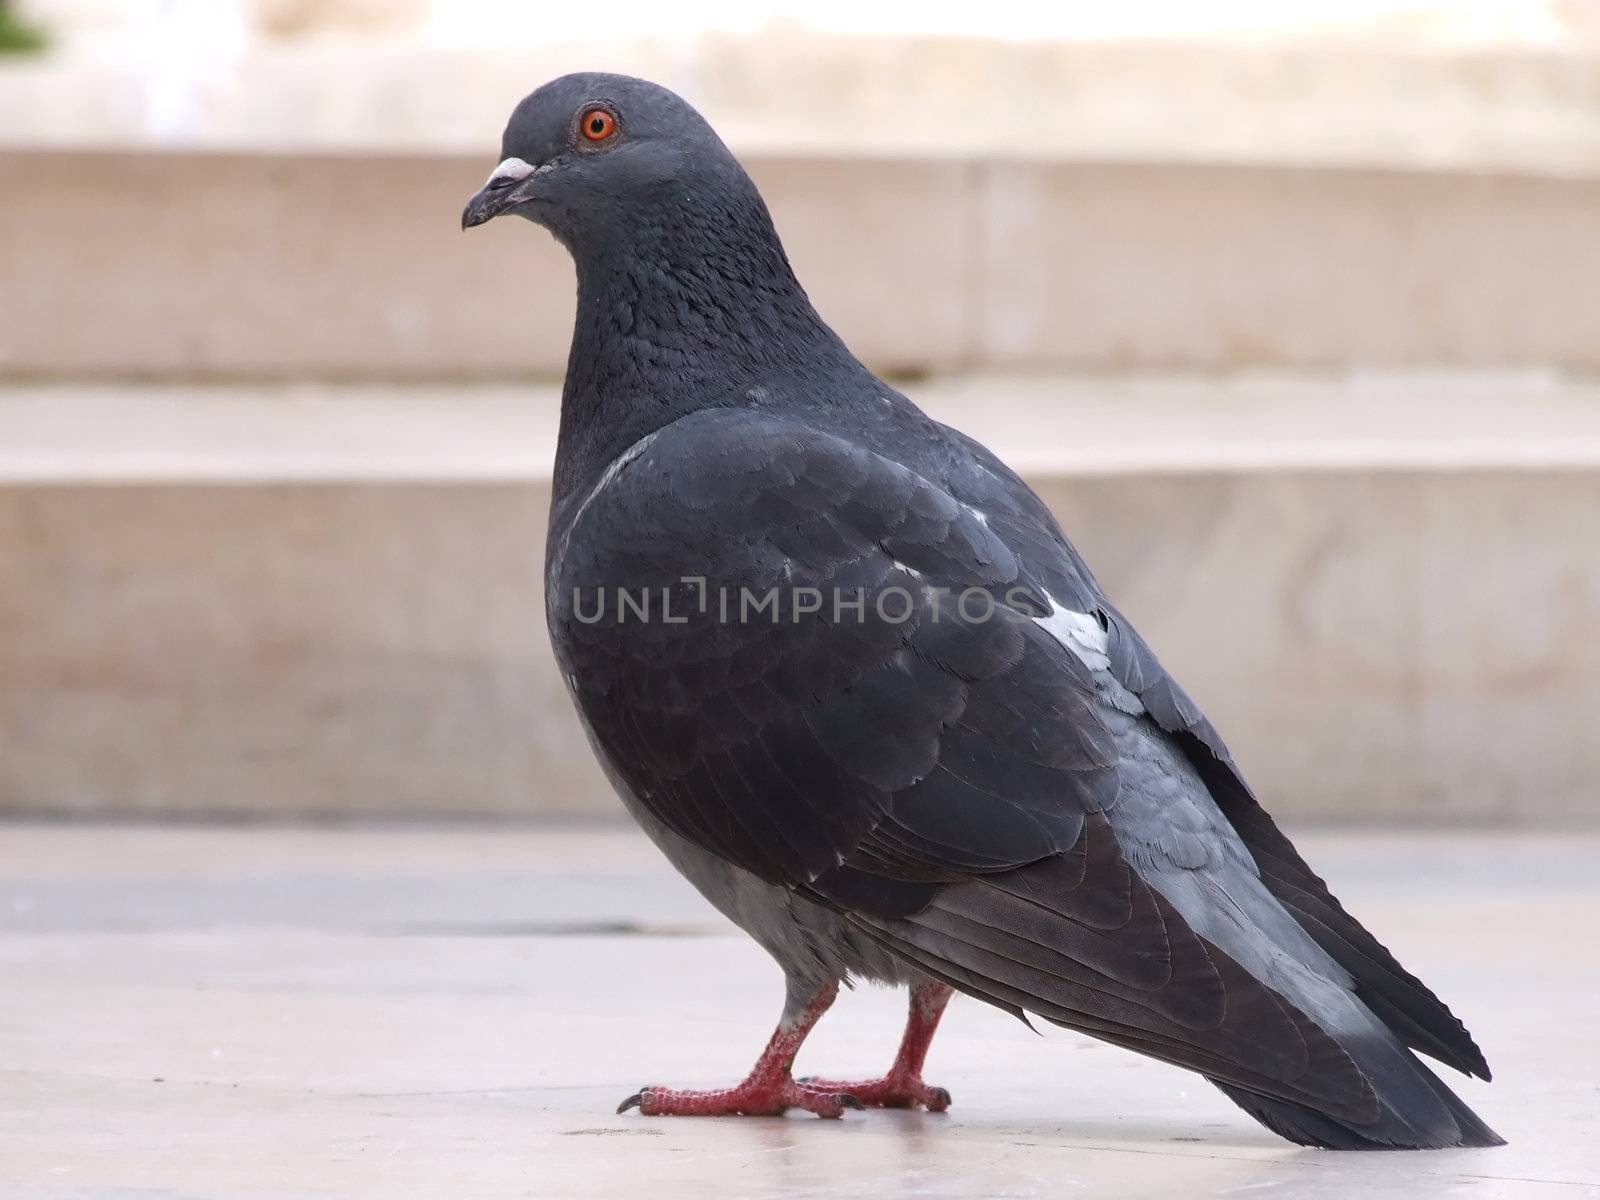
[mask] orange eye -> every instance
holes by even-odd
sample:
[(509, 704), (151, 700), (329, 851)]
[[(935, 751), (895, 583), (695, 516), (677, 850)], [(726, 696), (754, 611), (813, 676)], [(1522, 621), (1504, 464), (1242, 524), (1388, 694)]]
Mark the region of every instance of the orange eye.
[(612, 135), (616, 128), (616, 121), (612, 113), (603, 108), (595, 107), (585, 111), (580, 118), (579, 126), (584, 136), (591, 141), (603, 141)]

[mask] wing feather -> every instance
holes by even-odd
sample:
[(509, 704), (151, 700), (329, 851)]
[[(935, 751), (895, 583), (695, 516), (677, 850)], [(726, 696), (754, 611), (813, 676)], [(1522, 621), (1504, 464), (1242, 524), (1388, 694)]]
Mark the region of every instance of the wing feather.
[[(1259, 1095), (1369, 1128), (1386, 1106), (1347, 1049), (1263, 973), (1261, 978), (1194, 927), (1157, 883), (1161, 870), (1206, 872), (1230, 823), (1274, 898), (1355, 981), (1362, 997), (1413, 1046), (1473, 1070), (1483, 1062), (1459, 1022), (1340, 907), (1246, 790), (1215, 731), (1105, 598), (1042, 504), (1003, 468), (934, 480), (845, 440), (754, 413), (715, 411), (685, 418), (661, 432), (584, 505), (549, 581), (551, 630), (581, 710), (614, 774), (670, 830), (763, 879), (832, 906), (866, 933), (932, 974), (1012, 1011), (1031, 1011)], [(1112, 817), (1125, 779), (1132, 721), (1191, 762), (1191, 799), (1226, 816), (1193, 830), (1171, 827), (1159, 804), (1125, 847)], [(781, 592), (792, 606), (732, 620), (717, 602), (670, 620), (665, 609), (686, 575), (710, 595)], [(581, 621), (570, 596), (608, 589), (640, 589), (653, 619)], [(1062, 607), (1099, 619), (1106, 653), (1076, 651), (1035, 619)], [(847, 615), (826, 603), (841, 588), (865, 599)], [(893, 588), (906, 596), (898, 611), (874, 603)], [(803, 612), (793, 598), (813, 588), (824, 600)], [(1224, 942), (1210, 910), (1190, 917)], [(1144, 781), (1177, 778), (1146, 760)], [(1106, 707), (1106, 672), (1122, 690)], [(986, 598), (974, 611), (954, 597)]]

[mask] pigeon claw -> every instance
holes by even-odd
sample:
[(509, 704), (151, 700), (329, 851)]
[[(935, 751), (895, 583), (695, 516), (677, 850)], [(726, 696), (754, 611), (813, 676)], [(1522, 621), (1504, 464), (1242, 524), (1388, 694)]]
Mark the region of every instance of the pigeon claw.
[(731, 1088), (708, 1090), (687, 1090), (647, 1087), (625, 1099), (617, 1108), (618, 1115), (636, 1107), (643, 1116), (781, 1116), (790, 1109), (801, 1109), (826, 1119), (838, 1119), (846, 1109), (863, 1111), (867, 1104), (853, 1095), (800, 1085), (792, 1079), (786, 1078), (780, 1081), (747, 1081)]
[(641, 1106), (644, 1092), (640, 1091), (633, 1094), (621, 1102), (616, 1109), (616, 1113), (620, 1115), (634, 1108)]

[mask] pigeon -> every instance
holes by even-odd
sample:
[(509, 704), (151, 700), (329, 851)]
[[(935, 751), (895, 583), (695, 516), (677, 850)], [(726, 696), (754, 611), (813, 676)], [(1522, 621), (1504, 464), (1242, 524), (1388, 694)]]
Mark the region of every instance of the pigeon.
[[(1029, 1015), (1198, 1073), (1269, 1130), (1300, 1145), (1345, 1149), (1492, 1146), (1502, 1142), (1413, 1052), (1488, 1080), (1487, 1062), (1461, 1021), (1345, 910), (1257, 801), (1217, 732), (1108, 598), (1043, 501), (987, 447), (930, 417), (864, 366), (811, 306), (752, 180), (705, 120), (673, 91), (633, 77), (585, 72), (557, 78), (525, 97), (508, 119), (499, 163), (463, 211), (463, 229), (512, 213), (544, 226), (576, 261), (576, 318), (564, 383), (547, 542), (545, 606), (555, 654), (595, 753), (627, 809), (684, 877), (776, 959), (787, 981), (781, 1021), (746, 1079), (726, 1088), (643, 1087), (618, 1108), (653, 1115), (771, 1115), (799, 1109), (832, 1119), (859, 1107), (949, 1107), (949, 1092), (924, 1080), (924, 1060), (948, 1001), (957, 991), (1028, 1021)], [(793, 1075), (795, 1055), (843, 986), (859, 981), (910, 988), (906, 1032), (886, 1074), (860, 1082)]]

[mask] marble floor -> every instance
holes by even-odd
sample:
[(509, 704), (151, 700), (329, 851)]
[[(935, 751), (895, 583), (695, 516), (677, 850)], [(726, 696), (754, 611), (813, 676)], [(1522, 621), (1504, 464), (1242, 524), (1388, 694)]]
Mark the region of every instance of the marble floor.
[[(1591, 834), (1309, 833), (1301, 845), (1345, 901), (1471, 1025), (1497, 1073), (1495, 1084), (1449, 1080), (1511, 1143), (1493, 1151), (1340, 1155), (1294, 1148), (1265, 1133), (1198, 1078), (1055, 1028), (1036, 1035), (1011, 1018), (958, 998), (931, 1055), (929, 1077), (955, 1095), (950, 1113), (850, 1112), (842, 1119), (648, 1119), (612, 1110), (640, 1084), (707, 1085), (734, 1080), (764, 1041), (782, 999), (779, 975), (762, 953), (707, 908), (632, 829), (164, 827), (0, 824), (0, 1195), (12, 1200), (306, 1200), (312, 1198), (634, 1197), (1096, 1197), (1267, 1195), (1278, 1197), (1600, 1197), (1600, 1042), (1595, 1032), (1600, 976), (1600, 839)], [(882, 1069), (898, 1035), (902, 998), (866, 988), (843, 997), (802, 1053), (801, 1069), (850, 1076)]]

